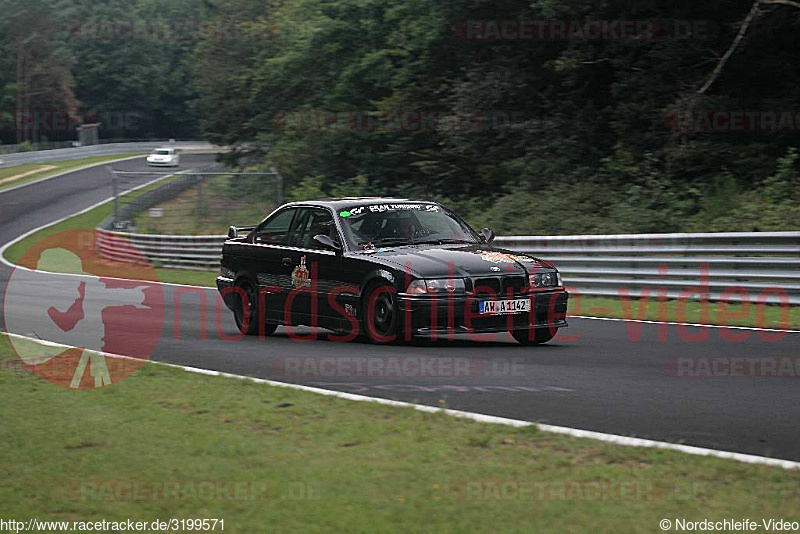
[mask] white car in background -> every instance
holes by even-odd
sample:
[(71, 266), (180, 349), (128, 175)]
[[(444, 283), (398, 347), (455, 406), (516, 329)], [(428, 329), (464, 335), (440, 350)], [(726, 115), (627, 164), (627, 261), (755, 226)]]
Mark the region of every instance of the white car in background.
[(147, 164), (150, 166), (160, 166), (177, 167), (180, 163), (180, 157), (174, 148), (159, 148), (152, 151), (151, 153), (147, 158)]

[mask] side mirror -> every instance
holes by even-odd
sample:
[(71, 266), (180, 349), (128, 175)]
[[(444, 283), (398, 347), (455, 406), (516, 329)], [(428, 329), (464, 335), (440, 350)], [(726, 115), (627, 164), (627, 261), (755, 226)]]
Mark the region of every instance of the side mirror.
[(337, 243), (327, 235), (323, 234), (320, 234), (313, 237), (313, 241), (320, 245), (327, 250), (332, 250), (339, 253), (342, 249), (341, 245)]
[(257, 227), (251, 225), (249, 226), (230, 226), (228, 232), (228, 239), (236, 239), (243, 236), (248, 234)]
[(487, 228), (480, 229), (479, 235), (482, 241), (487, 244), (493, 241), (495, 237), (495, 233), (491, 229)]

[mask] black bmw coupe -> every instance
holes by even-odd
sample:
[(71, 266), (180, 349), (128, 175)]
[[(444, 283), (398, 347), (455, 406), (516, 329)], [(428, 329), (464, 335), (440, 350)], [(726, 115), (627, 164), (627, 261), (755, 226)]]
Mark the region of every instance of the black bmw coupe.
[(243, 334), (267, 336), (273, 334), (279, 324), (291, 328), (297, 325), (321, 327), (337, 332), (335, 339), (349, 340), (362, 335), (376, 343), (400, 342), (415, 336), (443, 337), (461, 334), (509, 332), (521, 345), (542, 344), (552, 339), (559, 328), (565, 327), (568, 296), (556, 267), (530, 255), (491, 246), (495, 234), (487, 228), (475, 233), (462, 219), (439, 203), (389, 198), (344, 198), (284, 204), (255, 226), (232, 226), (224, 246), (217, 286)]

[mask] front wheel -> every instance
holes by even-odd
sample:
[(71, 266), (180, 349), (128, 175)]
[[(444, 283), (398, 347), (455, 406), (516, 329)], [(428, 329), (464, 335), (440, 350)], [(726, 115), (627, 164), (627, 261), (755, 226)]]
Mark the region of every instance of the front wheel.
[(528, 329), (516, 330), (512, 331), (512, 335), (517, 342), (525, 346), (544, 344), (551, 340), (556, 334), (558, 330), (557, 328), (538, 328), (533, 331), (533, 337)]
[(365, 298), (362, 303), (362, 313), (364, 332), (366, 336), (373, 344), (384, 344), (397, 342), (401, 315), (394, 287), (388, 284), (379, 283), (371, 286), (365, 293)]

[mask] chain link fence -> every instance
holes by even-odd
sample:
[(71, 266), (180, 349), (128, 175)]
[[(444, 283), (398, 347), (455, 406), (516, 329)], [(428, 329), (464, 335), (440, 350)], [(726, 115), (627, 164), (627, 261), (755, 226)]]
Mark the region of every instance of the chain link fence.
[(160, 235), (206, 235), (225, 234), (231, 224), (253, 223), (261, 220), (267, 213), (284, 202), (283, 178), (274, 168), (267, 172), (238, 172), (217, 164), (207, 168), (181, 172), (167, 177), (152, 185), (127, 194), (118, 194), (118, 190), (127, 190), (147, 176), (163, 176), (163, 172), (139, 172), (110, 170), (114, 194), (114, 213), (100, 225), (101, 229)]

